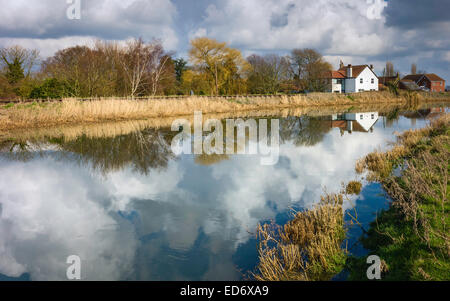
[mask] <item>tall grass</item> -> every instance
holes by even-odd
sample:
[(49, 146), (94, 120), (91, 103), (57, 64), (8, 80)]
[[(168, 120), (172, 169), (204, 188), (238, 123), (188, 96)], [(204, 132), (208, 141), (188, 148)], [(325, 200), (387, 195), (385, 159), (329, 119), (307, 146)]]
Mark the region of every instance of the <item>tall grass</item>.
[(257, 230), (259, 261), (256, 271), (252, 274), (255, 279), (261, 281), (310, 281), (329, 280), (343, 269), (346, 259), (346, 252), (340, 247), (345, 237), (342, 203), (343, 199), (342, 195), (328, 195), (322, 198), (321, 203), (311, 210), (297, 213), (293, 219), (283, 227), (272, 224), (260, 225)]
[(389, 93), (381, 92), (369, 92), (356, 94), (350, 99), (343, 95), (327, 93), (317, 93), (306, 96), (302, 95), (273, 97), (256, 97), (248, 98), (244, 96), (238, 96), (232, 99), (221, 98), (191, 97), (185, 98), (132, 100), (128, 99), (115, 99), (115, 98), (81, 101), (74, 99), (66, 99), (60, 102), (22, 104), (6, 107), (0, 107), (0, 129), (32, 127), (41, 126), (51, 126), (59, 124), (68, 124), (143, 119), (165, 117), (173, 117), (185, 115), (190, 115), (195, 111), (201, 111), (206, 114), (215, 113), (228, 113), (259, 110), (279, 109), (297, 107), (317, 107), (343, 105), (402, 103), (407, 102), (405, 98), (393, 98)]

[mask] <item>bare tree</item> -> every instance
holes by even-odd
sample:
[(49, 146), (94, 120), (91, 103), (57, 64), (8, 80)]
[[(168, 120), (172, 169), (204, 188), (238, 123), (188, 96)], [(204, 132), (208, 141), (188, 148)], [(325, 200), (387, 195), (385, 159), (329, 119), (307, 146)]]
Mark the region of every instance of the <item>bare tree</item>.
[(306, 89), (314, 91), (321, 91), (325, 89), (326, 83), (322, 80), (324, 75), (328, 71), (332, 71), (332, 65), (325, 61), (320, 53), (313, 49), (305, 49), (293, 49), (291, 56), (291, 70), (294, 81), (299, 89)]
[(171, 59), (171, 55), (165, 52), (162, 45), (159, 41), (155, 41), (152, 46), (151, 60), (149, 64), (149, 69), (148, 71), (150, 76), (151, 90), (152, 95), (156, 95), (158, 91), (161, 81), (165, 80), (174, 73), (167, 72), (167, 68), (168, 64)]
[(147, 44), (140, 38), (128, 42), (126, 47), (122, 51), (120, 60), (125, 76), (129, 90), (129, 94), (133, 98), (137, 95), (149, 90), (154, 96), (157, 92), (160, 83), (164, 78), (165, 67), (171, 56), (165, 53), (160, 41), (154, 41), (151, 43)]
[(274, 54), (270, 54), (263, 57), (254, 54), (247, 58), (247, 60), (252, 67), (249, 73), (248, 80), (247, 80), (250, 93), (275, 93), (279, 92), (282, 83), (289, 79), (290, 62), (288, 57), (284, 57)]
[(386, 67), (384, 71), (384, 76), (387, 77), (391, 77), (395, 76), (394, 66), (392, 62), (388, 61), (387, 63), (386, 61)]

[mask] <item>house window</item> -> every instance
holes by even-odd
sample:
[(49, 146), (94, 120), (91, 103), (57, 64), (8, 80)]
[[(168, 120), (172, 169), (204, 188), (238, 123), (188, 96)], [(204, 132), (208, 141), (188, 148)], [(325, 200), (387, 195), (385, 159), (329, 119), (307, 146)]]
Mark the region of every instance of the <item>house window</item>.
[(374, 79), (372, 77), (371, 82), (371, 84), (374, 84)]
[(360, 82), (360, 84), (363, 84), (363, 79), (361, 77)]
[(372, 113), (371, 118), (374, 119), (375, 117), (374, 113), (373, 115)]
[(363, 120), (363, 115), (360, 115), (360, 119)]

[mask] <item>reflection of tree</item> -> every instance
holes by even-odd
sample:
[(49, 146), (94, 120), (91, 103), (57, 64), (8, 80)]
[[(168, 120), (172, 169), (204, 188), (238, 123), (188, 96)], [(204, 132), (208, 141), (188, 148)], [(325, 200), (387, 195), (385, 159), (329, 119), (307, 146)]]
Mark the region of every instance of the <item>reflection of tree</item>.
[[(171, 150), (171, 143), (172, 139), (177, 133), (169, 131), (151, 129), (147, 129), (129, 134), (112, 137), (90, 137), (82, 135), (75, 139), (66, 140), (64, 137), (60, 138), (49, 138), (37, 141), (33, 139), (22, 141), (9, 139), (0, 142), (0, 149), (1, 155), (8, 159), (26, 162), (32, 159), (38, 154), (41, 156), (52, 156), (62, 160), (71, 160), (76, 159), (82, 163), (86, 164), (90, 164), (95, 168), (105, 173), (109, 171), (119, 170), (123, 168), (127, 165), (131, 165), (134, 169), (142, 173), (146, 174), (152, 169), (165, 168), (174, 155)], [(62, 152), (56, 153), (50, 150), (55, 150), (55, 147)]]
[(4, 141), (0, 141), (0, 151), (6, 158), (14, 160), (21, 161), (25, 162), (31, 160), (34, 156), (34, 149), (28, 141), (24, 141), (8, 139)]
[(313, 146), (321, 142), (326, 134), (331, 130), (331, 126), (330, 121), (325, 118), (327, 117), (316, 117), (303, 116), (299, 117), (290, 117), (280, 120), (280, 138), (281, 142), (285, 142), (292, 141), (295, 145), (300, 146)]
[(78, 154), (81, 160), (86, 163), (91, 163), (93, 167), (104, 172), (119, 170), (131, 163), (134, 169), (142, 173), (147, 174), (151, 169), (166, 168), (169, 160), (174, 157), (170, 147), (172, 138), (174, 133), (148, 129), (143, 131), (130, 134), (113, 137), (103, 138), (90, 138), (83, 135), (76, 139), (67, 142), (63, 139), (58, 143), (63, 150)]

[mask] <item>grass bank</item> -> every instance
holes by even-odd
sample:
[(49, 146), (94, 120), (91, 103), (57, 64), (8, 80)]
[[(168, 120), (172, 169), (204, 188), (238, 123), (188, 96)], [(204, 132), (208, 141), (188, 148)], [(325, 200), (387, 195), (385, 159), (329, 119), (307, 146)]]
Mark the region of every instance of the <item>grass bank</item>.
[[(448, 174), (450, 169), (450, 115), (446, 114), (423, 129), (403, 133), (390, 151), (384, 152), (373, 152), (359, 161), (356, 166), (357, 173), (368, 172), (367, 178), (372, 181), (380, 181), (392, 201), (389, 209), (380, 213), (361, 239), (363, 246), (369, 250), (369, 254), (379, 256), (381, 260), (382, 279), (394, 281), (423, 280), (450, 280), (450, 215)], [(362, 258), (352, 257), (342, 248), (347, 229), (343, 220), (342, 202), (344, 195), (359, 194), (361, 190), (361, 182), (350, 182), (340, 194), (325, 197), (319, 205), (313, 209), (295, 214), (294, 218), (283, 227), (272, 224), (260, 225), (257, 230), (259, 263), (252, 277), (257, 280), (268, 281), (329, 280), (346, 268), (350, 272), (349, 280), (367, 280), (367, 257)], [(359, 225), (357, 218), (352, 220)]]
[(450, 100), (450, 96), (446, 94), (427, 95), (417, 94), (413, 97), (408, 93), (395, 98), (389, 92), (367, 92), (347, 96), (328, 93), (273, 97), (247, 97), (243, 96), (232, 98), (207, 98), (199, 97), (133, 100), (119, 99), (104, 99), (81, 101), (74, 99), (66, 99), (61, 102), (38, 102), (0, 105), (0, 130), (4, 130), (17, 128), (44, 127), (59, 125), (106, 122), (111, 121), (138, 120), (151, 118), (172, 117), (190, 115), (195, 111), (201, 111), (205, 114), (227, 113), (299, 107), (317, 107), (343, 105), (382, 104), (393, 103), (397, 104), (420, 101), (441, 101)]
[[(374, 254), (379, 256), (385, 263), (384, 280), (450, 280), (450, 207), (449, 202), (450, 192), (448, 178), (450, 167), (449, 161), (450, 155), (450, 116), (447, 114), (424, 129), (406, 132), (399, 136), (397, 144), (389, 151), (384, 153), (376, 152), (370, 154), (358, 162), (357, 171), (361, 172), (366, 169), (369, 171), (369, 178), (381, 182), (385, 190), (392, 200), (391, 206), (388, 210), (381, 212), (367, 233), (362, 239), (362, 244)], [(355, 280), (366, 279), (364, 267), (367, 267), (364, 259), (351, 258), (350, 262), (351, 279)]]

